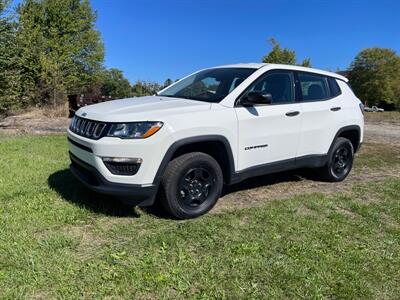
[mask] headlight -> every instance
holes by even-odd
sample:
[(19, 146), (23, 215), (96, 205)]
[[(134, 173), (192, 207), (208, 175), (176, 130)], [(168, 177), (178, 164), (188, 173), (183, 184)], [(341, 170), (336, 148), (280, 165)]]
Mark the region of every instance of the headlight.
[(138, 139), (145, 138), (149, 137), (157, 132), (163, 126), (163, 122), (135, 122), (131, 123), (124, 123), (112, 124), (108, 132), (107, 136), (112, 137), (118, 137), (124, 139)]

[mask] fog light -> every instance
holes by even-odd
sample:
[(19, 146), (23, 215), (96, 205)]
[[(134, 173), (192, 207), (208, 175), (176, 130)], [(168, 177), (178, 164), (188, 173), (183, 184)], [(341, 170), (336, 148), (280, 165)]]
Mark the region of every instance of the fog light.
[(117, 175), (129, 175), (127, 176), (135, 175), (138, 171), (142, 162), (142, 158), (129, 158), (109, 157), (103, 157), (102, 159), (104, 164), (111, 173)]
[(142, 159), (140, 158), (130, 158), (112, 157), (104, 157), (102, 158), (103, 162), (107, 162), (124, 163), (137, 163), (141, 164), (142, 163)]

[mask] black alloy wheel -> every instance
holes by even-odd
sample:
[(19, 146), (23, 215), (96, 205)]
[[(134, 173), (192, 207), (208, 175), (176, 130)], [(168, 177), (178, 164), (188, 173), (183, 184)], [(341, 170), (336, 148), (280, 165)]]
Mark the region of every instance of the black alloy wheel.
[(163, 190), (161, 202), (165, 209), (174, 217), (180, 219), (186, 219), (198, 217), (212, 209), (221, 194), (223, 186), (223, 174), (220, 166), (214, 158), (207, 154), (200, 152), (191, 152), (180, 156), (174, 159), (169, 163), (161, 181), (161, 185)]
[(332, 167), (332, 172), (338, 177), (342, 177), (343, 175), (348, 173), (352, 163), (352, 151), (351, 147), (347, 144), (343, 144), (343, 145), (336, 149), (335, 154), (334, 152)]
[(342, 137), (338, 137), (334, 142), (328, 154), (328, 160), (325, 166), (318, 169), (318, 173), (320, 178), (326, 181), (331, 182), (338, 182), (343, 180), (347, 177), (350, 172), (352, 168), (354, 156), (354, 149), (351, 141), (346, 138)]

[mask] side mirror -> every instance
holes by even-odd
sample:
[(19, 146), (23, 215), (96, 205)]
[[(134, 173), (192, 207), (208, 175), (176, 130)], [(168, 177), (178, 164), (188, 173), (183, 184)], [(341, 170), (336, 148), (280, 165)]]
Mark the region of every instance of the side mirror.
[(257, 104), (271, 104), (272, 102), (272, 95), (268, 93), (269, 94), (264, 94), (260, 92), (257, 92), (253, 91), (251, 92), (250, 92), (241, 99), (240, 103), (244, 106), (251, 106)]

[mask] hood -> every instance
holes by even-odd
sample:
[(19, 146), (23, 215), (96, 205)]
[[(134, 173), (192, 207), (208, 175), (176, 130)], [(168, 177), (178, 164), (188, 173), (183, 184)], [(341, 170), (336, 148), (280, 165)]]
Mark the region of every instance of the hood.
[(122, 122), (145, 121), (162, 121), (167, 116), (202, 111), (210, 109), (211, 105), (210, 103), (185, 99), (156, 96), (147, 96), (145, 97), (129, 98), (125, 99), (109, 101), (80, 108), (77, 112), (77, 115), (88, 119), (106, 122)]

